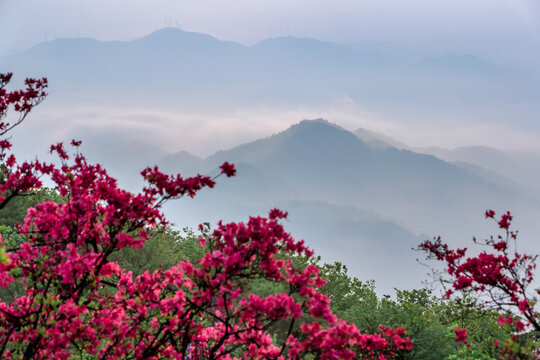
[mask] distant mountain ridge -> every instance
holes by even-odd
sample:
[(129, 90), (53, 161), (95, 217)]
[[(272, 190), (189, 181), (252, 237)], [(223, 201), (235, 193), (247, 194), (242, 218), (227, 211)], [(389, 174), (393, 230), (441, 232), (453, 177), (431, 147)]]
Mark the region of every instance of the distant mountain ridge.
[(451, 149), (436, 147), (416, 147), (408, 145), (389, 136), (379, 133), (360, 128), (353, 133), (369, 146), (382, 149), (393, 148), (412, 151), (417, 153), (432, 155), (440, 159), (468, 169), (489, 180), (503, 184), (509, 187), (526, 187), (532, 197), (540, 198), (540, 169), (540, 158), (535, 158), (530, 154), (525, 157), (523, 152), (517, 154), (505, 152), (495, 148), (484, 146), (464, 146)]
[[(399, 218), (421, 232), (431, 232), (442, 227), (449, 215), (459, 211), (466, 222), (470, 220), (485, 206), (501, 207), (515, 202), (526, 201), (526, 196), (515, 189), (505, 187), (496, 182), (491, 182), (469, 170), (443, 161), (433, 156), (393, 148), (379, 149), (368, 146), (353, 134), (341, 128), (317, 119), (317, 121), (303, 121), (276, 135), (216, 153), (200, 162), (198, 171), (206, 173), (225, 161), (248, 165), (266, 174), (279, 177), (291, 187), (299, 197), (348, 204), (371, 210), (395, 218)], [(171, 157), (163, 164), (167, 169), (167, 162), (174, 162), (177, 169), (183, 170), (182, 162)], [(439, 213), (438, 220), (422, 226), (426, 218), (433, 218), (433, 213)], [(280, 199), (280, 191), (276, 189), (274, 199)], [(195, 170), (192, 162), (187, 168)], [(285, 193), (283, 200), (289, 199)]]
[[(252, 46), (217, 39), (208, 35), (183, 31), (175, 28), (166, 28), (134, 41), (100, 41), (82, 38), (60, 39), (39, 44), (24, 52), (0, 58), (0, 66), (7, 70), (31, 76), (48, 76), (55, 93), (73, 97), (81, 93), (88, 99), (107, 101), (113, 93), (117, 101), (127, 96), (138, 99), (142, 97), (154, 102), (174, 100), (188, 103), (205, 98), (210, 102), (231, 101), (236, 103), (277, 101), (288, 103), (316, 104), (346, 94), (353, 99), (370, 104), (392, 101), (425, 101), (427, 105), (444, 96), (447, 101), (461, 101), (463, 89), (481, 99), (502, 98), (509, 90), (535, 97), (539, 93), (527, 74), (508, 71), (486, 60), (466, 54), (443, 54), (439, 57), (386, 43), (359, 45), (338, 44), (307, 38), (285, 37), (264, 40)], [(462, 75), (459, 81), (447, 82), (447, 69), (455, 75)], [(443, 89), (435, 80), (439, 77), (445, 81)], [(500, 86), (502, 81), (506, 81), (506, 87)]]

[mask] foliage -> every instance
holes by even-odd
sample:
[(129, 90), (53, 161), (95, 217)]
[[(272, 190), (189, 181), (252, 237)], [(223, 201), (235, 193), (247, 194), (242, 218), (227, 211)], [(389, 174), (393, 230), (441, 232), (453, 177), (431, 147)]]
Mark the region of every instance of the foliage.
[(194, 264), (203, 258), (207, 249), (203, 248), (200, 243), (199, 238), (208, 238), (211, 236), (210, 231), (210, 225), (206, 222), (201, 228), (200, 234), (195, 234), (190, 228), (185, 228), (181, 231), (175, 230), (173, 227), (160, 225), (153, 228), (148, 231), (149, 239), (145, 242), (144, 247), (138, 248), (127, 247), (118, 251), (111, 255), (111, 261), (116, 261), (121, 268), (139, 275), (146, 271), (154, 272), (160, 268), (166, 271), (185, 259)]
[(38, 189), (20, 194), (8, 202), (0, 211), (0, 225), (13, 227), (17, 224), (21, 224), (23, 221), (28, 209), (46, 201), (50, 201), (58, 203), (66, 201), (53, 189), (44, 187)]
[(502, 342), (509, 337), (509, 331), (500, 328), (497, 324), (498, 313), (481, 308), (474, 300), (468, 297), (454, 301), (435, 298), (428, 289), (412, 290), (396, 290), (395, 299), (389, 296), (377, 297), (373, 281), (363, 282), (349, 276), (346, 267), (339, 263), (321, 265), (321, 276), (328, 282), (321, 291), (330, 297), (332, 310), (340, 317), (357, 325), (360, 330), (368, 332), (382, 323), (389, 326), (406, 328), (408, 335), (414, 343), (414, 347), (408, 352), (401, 355), (401, 359), (431, 359), (436, 360), (450, 358), (464, 351), (465, 346), (455, 342), (454, 328), (469, 328), (469, 338), (474, 339), (473, 348), (475, 353), (487, 358), (497, 358), (500, 351), (493, 345), (494, 341)]
[[(388, 296), (379, 297), (375, 291), (374, 281), (363, 282), (349, 275), (347, 267), (338, 262), (331, 264), (322, 263), (320, 258), (293, 257), (292, 261), (302, 268), (309, 265), (316, 265), (320, 270), (320, 276), (327, 282), (320, 292), (330, 298), (330, 307), (337, 316), (356, 325), (363, 332), (371, 332), (381, 324), (393, 327), (402, 327), (407, 329), (407, 334), (415, 344), (410, 351), (400, 354), (400, 359), (431, 359), (435, 360), (455, 358), (457, 356), (470, 356), (474, 358), (497, 359), (501, 351), (493, 345), (495, 341), (502, 343), (512, 335), (510, 329), (500, 328), (497, 322), (499, 313), (484, 309), (470, 296), (460, 299), (450, 300), (436, 298), (428, 289), (412, 290), (396, 290), (395, 299)], [(251, 283), (252, 292), (263, 295), (283, 291), (278, 284), (273, 284), (263, 279)], [(472, 344), (471, 348), (455, 341), (455, 330), (457, 328), (468, 328), (468, 336)]]
[[(0, 209), (8, 205), (14, 197), (42, 189), (41, 177), (48, 176), (64, 201), (44, 201), (29, 209), (23, 223), (5, 240), (4, 245), (20, 236), (25, 240), (15, 247), (8, 247), (0, 264), (0, 287), (7, 288), (13, 284), (21, 286), (9, 301), (0, 301), (0, 356), (4, 358), (37, 359), (97, 358), (116, 359), (189, 359), (322, 359), (385, 358), (398, 356), (413, 345), (402, 328), (392, 329), (380, 326), (368, 335), (334, 315), (329, 307), (329, 298), (318, 291), (324, 284), (315, 265), (300, 268), (281, 254), (311, 257), (311, 252), (287, 233), (279, 222), (287, 214), (273, 209), (267, 218), (253, 217), (246, 223), (220, 223), (208, 238), (199, 238), (205, 252), (198, 262), (185, 260), (168, 268), (157, 266), (150, 260), (135, 265), (149, 268), (138, 275), (120, 267), (114, 256), (124, 249), (144, 248), (145, 242), (167, 223), (160, 209), (164, 202), (187, 195), (193, 197), (202, 188), (215, 186), (214, 178), (198, 175), (191, 178), (164, 175), (156, 166), (140, 172), (147, 184), (139, 194), (133, 194), (121, 189), (100, 165), (90, 165), (78, 151), (81, 142), (71, 141), (77, 154), (70, 156), (61, 143), (51, 146), (51, 151), (57, 154), (62, 164), (58, 166), (37, 161), (19, 164), (13, 154), (9, 154), (10, 142), (6, 139), (0, 141), (0, 158), (4, 161), (3, 180), (0, 186)], [(9, 105), (21, 114), (16, 123), (0, 122), (0, 136), (21, 122), (29, 112), (45, 95), (46, 80), (26, 80), (26, 91), (5, 91), (12, 74), (0, 75), (0, 117), (4, 121)], [(261, 296), (250, 291), (250, 283), (261, 278), (280, 285), (287, 291)], [(272, 329), (286, 321), (289, 325), (284, 338), (273, 337)], [(220, 168), (223, 175), (232, 176), (235, 172), (233, 164), (225, 163)], [(133, 254), (124, 251), (122, 260), (133, 259)], [(159, 236), (155, 236), (157, 249), (160, 245)]]

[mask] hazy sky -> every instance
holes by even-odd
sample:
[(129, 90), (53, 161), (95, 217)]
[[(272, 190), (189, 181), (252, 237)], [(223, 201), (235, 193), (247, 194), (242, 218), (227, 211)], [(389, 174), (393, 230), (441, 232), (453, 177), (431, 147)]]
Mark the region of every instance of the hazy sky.
[(90, 37), (102, 40), (130, 40), (147, 34), (164, 26), (180, 26), (185, 30), (207, 33), (223, 39), (251, 44), (265, 38), (288, 35), (303, 36), (341, 42), (364, 41), (392, 41), (422, 47), (428, 47), (505, 57), (517, 61), (533, 61), (540, 46), (540, 0), (344, 0), (201, 0), (197, 1), (169, 0), (0, 0), (0, 53), (18, 51), (46, 39), (50, 40), (59, 37)]

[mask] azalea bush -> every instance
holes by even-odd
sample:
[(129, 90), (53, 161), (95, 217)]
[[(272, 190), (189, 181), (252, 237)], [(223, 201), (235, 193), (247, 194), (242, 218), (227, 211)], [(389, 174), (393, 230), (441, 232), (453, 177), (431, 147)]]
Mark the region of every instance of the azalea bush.
[[(492, 309), (498, 312), (498, 324), (513, 333), (512, 337), (504, 343), (495, 341), (494, 345), (501, 348), (502, 356), (509, 359), (540, 359), (540, 313), (536, 305), (540, 289), (532, 289), (537, 256), (517, 252), (517, 232), (511, 229), (512, 216), (510, 212), (503, 213), (500, 217), (496, 217), (496, 213), (492, 210), (486, 210), (485, 215), (487, 219), (494, 220), (503, 233), (497, 236), (491, 236), (482, 242), (473, 239), (478, 245), (482, 245), (484, 250), (473, 256), (467, 257), (467, 248), (450, 249), (439, 237), (433, 241), (427, 241), (420, 245), (420, 249), (426, 252), (429, 258), (443, 262), (446, 266), (446, 275), (441, 276), (441, 281), (449, 285), (444, 296), (449, 298), (456, 294), (464, 294), (475, 295), (478, 302), (485, 308)], [(467, 329), (455, 328), (456, 341), (462, 342), (470, 348), (471, 344), (467, 340)]]
[[(184, 260), (168, 269), (159, 268), (136, 275), (120, 267), (114, 259), (116, 254), (124, 249), (144, 247), (151, 233), (167, 222), (160, 209), (164, 202), (186, 196), (192, 197), (203, 188), (216, 186), (215, 178), (199, 175), (187, 178), (163, 174), (156, 166), (141, 171), (146, 184), (140, 193), (134, 194), (120, 188), (115, 180), (98, 164), (90, 164), (79, 151), (80, 142), (72, 141), (70, 151), (61, 143), (51, 146), (51, 152), (59, 156), (60, 166), (39, 161), (19, 163), (10, 151), (11, 143), (5, 134), (25, 119), (31, 110), (46, 97), (47, 79), (27, 79), (25, 90), (7, 91), (11, 74), (0, 75), (0, 137), (0, 159), (2, 163), (0, 190), (0, 210), (16, 197), (38, 191), (45, 176), (53, 183), (61, 201), (45, 201), (29, 208), (23, 222), (15, 226), (15, 234), (1, 241), (0, 288), (17, 288), (12, 297), (0, 299), (0, 357), (7, 359), (370, 359), (390, 359), (413, 347), (403, 328), (393, 329), (381, 326), (373, 334), (365, 334), (332, 313), (328, 297), (318, 291), (324, 284), (315, 265), (300, 267), (281, 254), (308, 256), (313, 255), (302, 241), (294, 241), (279, 222), (288, 215), (274, 208), (267, 217), (252, 217), (245, 223), (221, 223), (206, 237), (199, 238), (205, 254), (196, 262)], [(251, 293), (249, 283), (260, 279), (283, 285), (286, 291), (263, 296)], [(223, 163), (220, 175), (233, 176), (236, 170), (232, 164)], [(19, 116), (13, 121), (7, 120), (10, 107)]]

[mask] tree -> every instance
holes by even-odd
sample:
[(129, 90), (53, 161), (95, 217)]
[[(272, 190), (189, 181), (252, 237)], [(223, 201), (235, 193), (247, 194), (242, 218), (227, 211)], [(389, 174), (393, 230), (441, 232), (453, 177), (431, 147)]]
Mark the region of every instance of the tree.
[[(280, 254), (311, 255), (311, 251), (286, 233), (279, 221), (287, 214), (274, 208), (266, 218), (252, 216), (247, 223), (220, 223), (208, 238), (200, 237), (201, 246), (207, 250), (198, 262), (183, 261), (167, 269), (161, 267), (136, 275), (120, 267), (113, 256), (124, 249), (142, 248), (156, 227), (168, 224), (160, 209), (164, 202), (184, 196), (192, 197), (202, 188), (215, 186), (215, 178), (198, 175), (190, 178), (162, 174), (156, 166), (140, 172), (147, 184), (139, 194), (133, 194), (119, 188), (116, 181), (99, 165), (89, 164), (79, 150), (80, 142), (71, 141), (76, 154), (70, 156), (61, 143), (51, 146), (51, 152), (56, 153), (63, 164), (57, 166), (37, 161), (19, 164), (13, 154), (9, 154), (10, 141), (0, 140), (0, 157), (4, 162), (3, 181), (0, 185), (0, 208), (5, 207), (13, 198), (43, 188), (39, 177), (48, 176), (64, 201), (44, 201), (29, 209), (23, 223), (15, 229), (23, 239), (18, 246), (3, 248), (0, 270), (0, 288), (19, 283), (21, 292), (8, 302), (0, 300), (0, 356), (4, 358), (39, 359), (162, 359), (317, 359), (390, 358), (412, 346), (403, 329), (380, 328), (373, 334), (362, 334), (355, 326), (337, 318), (329, 308), (329, 299), (318, 291), (324, 283), (316, 266), (296, 267), (292, 261), (281, 258)], [(0, 136), (22, 122), (31, 109), (45, 97), (46, 80), (26, 80), (27, 90), (8, 92), (5, 88), (12, 76), (0, 74)], [(249, 292), (249, 283), (260, 279), (282, 284), (286, 291), (262, 296)], [(285, 320), (288, 324), (286, 336), (277, 340), (271, 336), (273, 327), (282, 325)], [(21, 114), (15, 124), (4, 121), (10, 105)], [(236, 173), (233, 164), (225, 163), (220, 168), (223, 175), (232, 176)]]
[[(329, 264), (322, 263), (320, 257), (307, 258), (280, 253), (279, 257), (285, 260), (290, 258), (297, 267), (302, 269), (309, 265), (316, 265), (320, 270), (320, 275), (326, 282), (320, 292), (329, 297), (331, 310), (340, 318), (356, 325), (360, 331), (367, 333), (373, 332), (381, 324), (394, 327), (403, 327), (407, 329), (407, 334), (414, 343), (413, 349), (400, 355), (400, 359), (428, 360), (453, 359), (495, 359), (500, 351), (492, 344), (496, 341), (502, 343), (509, 337), (509, 333), (497, 325), (497, 314), (480, 308), (469, 298), (453, 301), (438, 299), (427, 290), (397, 291), (396, 300), (386, 296), (378, 297), (372, 281), (363, 282), (349, 275), (346, 266), (339, 263)], [(204, 256), (206, 249), (200, 246), (199, 237), (210, 238), (209, 224), (204, 224), (201, 232), (197, 234), (186, 228), (182, 231), (175, 230), (173, 226), (160, 226), (150, 230), (149, 237), (142, 248), (125, 248), (111, 255), (113, 261), (117, 261), (121, 268), (138, 276), (148, 270), (152, 272), (161, 267), (166, 271), (186, 258), (193, 264)], [(265, 296), (287, 291), (286, 285), (261, 278), (250, 281), (246, 291), (261, 296)], [(469, 338), (472, 345), (470, 349), (454, 341), (454, 328), (466, 326), (469, 332)], [(270, 331), (272, 338), (279, 342), (286, 338), (289, 325), (286, 320), (281, 320)], [(9, 303), (14, 294), (20, 294), (21, 287), (12, 283), (7, 289), (0, 289), (0, 298)], [(4, 229), (0, 231), (7, 240), (20, 236), (13, 227)], [(305, 322), (312, 319), (305, 315), (300, 320)], [(3, 296), (1, 290), (8, 292)]]
[[(498, 313), (481, 308), (470, 298), (452, 300), (436, 298), (428, 289), (408, 290), (397, 290), (394, 298), (387, 295), (378, 297), (375, 291), (375, 285), (373, 281), (364, 282), (350, 276), (345, 266), (339, 263), (321, 265), (314, 261), (321, 269), (320, 275), (327, 283), (320, 291), (331, 299), (330, 307), (338, 317), (355, 324), (362, 332), (369, 332), (381, 323), (393, 327), (402, 327), (407, 329), (407, 334), (415, 344), (412, 350), (400, 355), (400, 359), (429, 360), (452, 359), (461, 354), (466, 358), (483, 359), (496, 359), (501, 352), (492, 344), (496, 341), (502, 342), (510, 336), (507, 330), (497, 326)], [(469, 337), (472, 343), (471, 349), (455, 341), (455, 327), (469, 329)]]
[(196, 263), (203, 258), (208, 249), (202, 247), (200, 243), (199, 238), (203, 237), (208, 239), (211, 235), (210, 230), (210, 225), (207, 223), (202, 226), (199, 234), (195, 234), (190, 228), (184, 228), (183, 232), (176, 230), (170, 226), (157, 226), (149, 231), (149, 238), (142, 248), (125, 248), (111, 255), (111, 260), (117, 262), (121, 268), (128, 271), (132, 271), (134, 275), (139, 275), (146, 271), (153, 272), (160, 268), (164, 270), (168, 270), (183, 260), (187, 260), (192, 263)]
[(53, 189), (44, 187), (33, 191), (29, 191), (12, 198), (0, 211), (0, 226), (4, 226), (13, 227), (17, 224), (21, 224), (23, 221), (28, 209), (38, 204), (47, 201), (58, 202), (62, 202), (65, 200)]
[[(540, 294), (540, 289), (530, 290), (534, 277), (535, 262), (538, 256), (519, 253), (516, 246), (517, 238), (517, 232), (510, 229), (512, 218), (510, 212), (503, 213), (500, 218), (496, 218), (494, 210), (487, 210), (485, 214), (486, 218), (493, 219), (503, 231), (503, 235), (492, 236), (480, 243), (486, 250), (480, 251), (476, 256), (466, 257), (467, 248), (451, 249), (438, 238), (433, 241), (427, 241), (420, 245), (420, 249), (428, 253), (428, 258), (444, 262), (447, 268), (447, 275), (441, 277), (441, 281), (451, 285), (445, 295), (448, 299), (455, 293), (475, 294), (478, 301), (486, 308), (497, 310), (504, 315), (499, 316), (498, 322), (503, 327), (511, 327), (515, 334), (503, 347), (502, 353), (509, 358), (535, 358), (540, 357), (538, 340), (540, 340), (540, 313), (536, 308), (537, 300), (536, 296)], [(467, 332), (461, 332), (465, 336), (460, 337), (456, 328), (456, 334), (460, 341), (466, 342)], [(520, 336), (525, 330), (530, 332)]]

